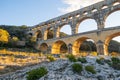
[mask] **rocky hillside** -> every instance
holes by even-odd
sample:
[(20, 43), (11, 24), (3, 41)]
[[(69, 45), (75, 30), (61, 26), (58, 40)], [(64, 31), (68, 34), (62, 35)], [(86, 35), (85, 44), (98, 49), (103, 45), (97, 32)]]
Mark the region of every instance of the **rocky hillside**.
[[(43, 67), (47, 69), (47, 74), (40, 78), (38, 79), (41, 80), (120, 80), (120, 68), (119, 66), (115, 67), (114, 67), (109, 63), (114, 63), (114, 59), (109, 57), (103, 57), (105, 58), (101, 57), (102, 58), (98, 57), (95, 57), (89, 56), (84, 59), (84, 60), (81, 58), (82, 59), (76, 62), (72, 62), (68, 60), (59, 59), (53, 62), (45, 62), (32, 67), (26, 68), (24, 70), (18, 71), (14, 73), (13, 72), (11, 78), (14, 78), (16, 80), (28, 80), (25, 78), (29, 75), (26, 74), (33, 69), (40, 68), (38, 67)], [(120, 65), (120, 58), (118, 62), (119, 63), (116, 63), (116, 60), (115, 62), (116, 64)], [(3, 77), (7, 77), (6, 78), (10, 76), (11, 75), (10, 73), (9, 76), (7, 75)], [(37, 80), (32, 78), (29, 80)], [(78, 67), (78, 65), (80, 65), (83, 67)], [(73, 66), (76, 64), (77, 64), (77, 66)], [(31, 78), (33, 76), (32, 74)], [(85, 60), (87, 61), (84, 61)]]
[[(111, 67), (105, 62), (103, 60), (103, 64), (100, 64), (96, 62), (96, 58), (94, 57), (89, 57), (91, 56), (87, 57), (86, 56), (86, 61), (88, 61), (84, 63), (77, 61), (79, 62), (71, 62), (67, 60), (63, 60), (61, 59), (54, 62), (48, 63), (45, 67), (47, 68), (48, 72), (49, 73), (40, 79), (38, 80), (110, 80), (108, 79), (120, 80), (120, 70), (116, 70)], [(73, 66), (74, 64), (78, 64), (82, 65), (82, 69), (81, 72), (76, 72), (79, 71), (78, 67), (77, 66), (75, 67), (77, 70), (77, 71), (73, 70)], [(90, 71), (90, 66), (93, 66), (93, 70), (92, 72), (92, 68)], [(110, 60), (110, 58), (105, 58), (108, 60)], [(86, 67), (87, 65), (89, 69), (86, 69)], [(95, 73), (93, 73), (94, 69), (95, 71)]]

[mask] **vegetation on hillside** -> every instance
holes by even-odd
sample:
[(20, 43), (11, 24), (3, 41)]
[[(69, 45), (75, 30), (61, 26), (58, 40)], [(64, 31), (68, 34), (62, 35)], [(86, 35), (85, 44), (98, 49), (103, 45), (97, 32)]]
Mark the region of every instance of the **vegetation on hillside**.
[(0, 29), (0, 45), (3, 46), (3, 45), (8, 43), (9, 39), (9, 34), (6, 30)]
[(39, 67), (41, 68), (34, 69), (28, 72), (27, 75), (28, 73), (27, 80), (37, 80), (42, 77), (48, 73), (47, 69), (44, 67)]
[(120, 42), (119, 42), (112, 40), (111, 40), (109, 44), (108, 50), (111, 54), (111, 52), (116, 52), (120, 53)]
[(78, 49), (81, 51), (96, 51), (96, 44), (95, 46), (94, 42), (90, 41), (85, 41), (80, 45), (82, 46)]
[(0, 42), (2, 42), (7, 43), (9, 39), (9, 34), (6, 30), (0, 29)]
[(24, 40), (23, 39), (25, 36), (25, 32), (27, 28), (28, 27), (24, 25), (20, 26), (12, 26), (4, 25), (0, 25), (0, 29), (2, 29), (6, 30), (9, 34), (12, 39), (12, 37), (16, 37), (20, 40)]

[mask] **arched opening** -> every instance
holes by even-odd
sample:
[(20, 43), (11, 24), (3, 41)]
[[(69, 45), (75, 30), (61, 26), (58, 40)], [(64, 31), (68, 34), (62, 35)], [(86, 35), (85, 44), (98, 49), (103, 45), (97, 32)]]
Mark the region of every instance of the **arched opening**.
[(47, 29), (44, 34), (44, 38), (45, 40), (50, 39), (52, 39), (54, 36), (54, 31), (52, 27), (51, 27)]
[(105, 23), (105, 28), (112, 27), (120, 26), (120, 11), (114, 11), (110, 13), (107, 17)]
[(44, 53), (47, 53), (48, 47), (49, 46), (45, 43), (42, 43), (40, 46), (40, 51)]
[[(84, 56), (91, 55), (92, 52), (96, 52), (96, 45), (95, 44), (93, 40), (89, 38), (85, 37), (84, 37), (77, 39), (74, 43), (72, 48), (73, 50), (73, 55), (77, 55)], [(97, 54), (98, 53), (96, 53), (96, 54)]]
[(83, 42), (80, 47), (79, 50), (82, 51), (86, 51), (91, 52), (92, 51), (96, 51), (96, 45), (95, 45), (93, 40), (89, 39), (88, 39), (84, 41)]
[(97, 30), (97, 24), (95, 20), (93, 19), (84, 19), (86, 20), (82, 20), (82, 23), (81, 21), (78, 27), (77, 25), (78, 33), (80, 33), (94, 30)]
[(105, 54), (106, 55), (110, 55), (112, 53), (118, 53), (120, 56), (120, 32), (118, 33), (116, 33), (111, 35), (106, 38), (104, 46), (105, 52), (104, 50)]
[(42, 39), (42, 34), (40, 30), (39, 29), (36, 33), (36, 41), (38, 41)]
[(117, 2), (117, 1), (113, 3), (113, 6), (116, 6), (120, 4), (120, 2)]
[(64, 25), (60, 27), (58, 27), (57, 32), (57, 37), (64, 37), (72, 34), (71, 26), (69, 25)]
[(56, 41), (52, 46), (52, 54), (56, 54), (67, 53), (68, 51), (68, 49), (66, 43), (62, 41)]
[(32, 36), (34, 34), (30, 33), (29, 32), (29, 36)]
[(27, 33), (26, 38), (29, 39), (34, 35), (31, 33)]

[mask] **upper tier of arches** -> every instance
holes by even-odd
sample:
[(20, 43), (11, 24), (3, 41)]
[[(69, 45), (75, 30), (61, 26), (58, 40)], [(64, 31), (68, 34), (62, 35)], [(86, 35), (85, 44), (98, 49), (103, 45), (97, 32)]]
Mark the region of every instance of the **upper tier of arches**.
[[(64, 30), (63, 31), (71, 35), (74, 35), (80, 33), (89, 31), (94, 30), (101, 30), (105, 28), (111, 27), (118, 26), (120, 25), (118, 21), (120, 20), (117, 20), (116, 22), (116, 18), (119, 19), (120, 19), (120, 1), (118, 0), (107, 0), (100, 2), (85, 8), (72, 12), (56, 18), (54, 19), (52, 19), (48, 21), (35, 26), (36, 27), (33, 27), (32, 31), (36, 31), (37, 32), (39, 30), (43, 32), (41, 32), (42, 34), (42, 40), (44, 40), (56, 38), (60, 38), (61, 36), (60, 37), (60, 32), (63, 32), (60, 30)], [(69, 30), (65, 30), (68, 28), (62, 29), (67, 25), (69, 25)], [(110, 25), (112, 24), (109, 24), (114, 22), (118, 24), (116, 25)], [(48, 35), (49, 35), (51, 36), (49, 39)], [(51, 31), (52, 35), (50, 35), (50, 33)], [(114, 17), (114, 18), (111, 18), (111, 16)], [(86, 26), (83, 25), (86, 24)], [(117, 13), (117, 18), (116, 16)], [(110, 20), (112, 19), (112, 21)]]

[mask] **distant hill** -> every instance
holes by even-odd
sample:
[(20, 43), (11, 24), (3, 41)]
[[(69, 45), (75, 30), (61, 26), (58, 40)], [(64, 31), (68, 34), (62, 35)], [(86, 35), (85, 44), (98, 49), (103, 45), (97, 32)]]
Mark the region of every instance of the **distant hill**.
[[(53, 38), (53, 34), (54, 34), (53, 30), (50, 30), (48, 33), (47, 38), (48, 36), (48, 40), (49, 39)], [(63, 33), (65, 32), (60, 32), (60, 37), (64, 37), (68, 35), (69, 34)]]
[(112, 40), (111, 40), (109, 44), (108, 50), (110, 51), (108, 52), (116, 52), (120, 53), (120, 42), (119, 42)]
[[(81, 45), (80, 50), (85, 51), (96, 51), (96, 47), (94, 43), (91, 41), (83, 41), (85, 42)], [(120, 53), (120, 42), (114, 41), (116, 40), (111, 40), (108, 47), (108, 51), (111, 53), (112, 52), (116, 52)]]

